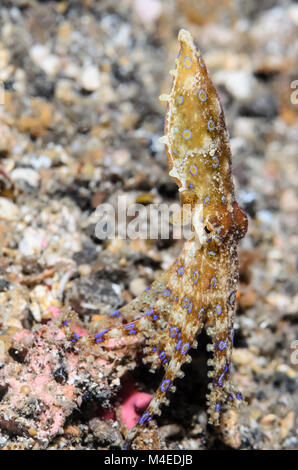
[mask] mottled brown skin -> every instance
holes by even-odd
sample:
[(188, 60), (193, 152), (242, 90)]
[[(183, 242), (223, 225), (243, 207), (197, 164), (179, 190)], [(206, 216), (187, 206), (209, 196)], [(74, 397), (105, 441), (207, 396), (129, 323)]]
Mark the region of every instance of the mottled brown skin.
[(176, 378), (183, 377), (181, 366), (191, 360), (188, 350), (197, 346), (196, 339), (204, 326), (211, 341), (207, 349), (213, 352), (213, 357), (208, 361), (210, 382), (207, 396), (209, 423), (218, 426), (221, 410), (235, 405), (241, 398), (230, 381), (230, 366), (231, 362), (236, 292), (238, 287), (238, 267), (237, 244), (247, 231), (247, 218), (235, 199), (231, 168), (231, 154), (223, 110), (216, 90), (210, 78), (205, 64), (188, 31), (181, 30), (178, 38), (182, 46), (176, 62), (171, 95), (162, 95), (161, 99), (168, 102), (165, 127), (165, 136), (160, 140), (166, 144), (170, 173), (179, 186), (182, 206), (188, 203), (191, 208), (193, 235), (185, 244), (178, 260), (152, 285), (151, 289), (119, 311), (118, 326), (111, 319), (111, 324), (100, 336), (79, 340), (83, 342), (89, 341), (107, 347), (110, 339), (129, 342), (136, 337), (144, 346), (144, 362), (150, 362), (152, 371), (161, 366), (165, 369), (164, 377), (150, 404), (137, 425), (127, 433), (127, 442), (131, 442), (153, 416), (160, 413), (160, 405), (168, 403), (167, 392), (176, 390), (173, 383)]

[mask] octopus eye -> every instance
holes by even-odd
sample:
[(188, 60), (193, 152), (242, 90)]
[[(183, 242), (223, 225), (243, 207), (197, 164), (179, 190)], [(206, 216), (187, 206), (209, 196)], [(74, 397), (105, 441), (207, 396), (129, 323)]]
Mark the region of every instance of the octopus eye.
[(207, 234), (210, 234), (211, 232), (212, 231), (208, 229), (206, 225), (204, 228), (204, 229)]

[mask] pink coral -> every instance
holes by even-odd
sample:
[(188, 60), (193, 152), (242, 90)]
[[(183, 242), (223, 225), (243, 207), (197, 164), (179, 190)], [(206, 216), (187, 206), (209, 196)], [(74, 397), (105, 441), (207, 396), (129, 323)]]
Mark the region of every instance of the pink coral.
[(128, 381), (125, 386), (122, 392), (123, 399), (122, 403), (120, 407), (120, 413), (121, 419), (128, 429), (133, 428), (138, 421), (143, 412), (146, 408), (152, 399), (152, 395), (147, 393), (140, 392), (135, 389), (132, 382)]

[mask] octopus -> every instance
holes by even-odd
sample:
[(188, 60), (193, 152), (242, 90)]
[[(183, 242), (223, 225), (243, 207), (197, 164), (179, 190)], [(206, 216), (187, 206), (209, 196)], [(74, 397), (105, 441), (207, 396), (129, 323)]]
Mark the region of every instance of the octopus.
[[(72, 341), (79, 344), (90, 343), (103, 350), (111, 342), (125, 342), (132, 347), (138, 342), (143, 346), (143, 362), (149, 364), (152, 372), (161, 367), (165, 370), (162, 380), (151, 401), (134, 428), (128, 431), (126, 437), (126, 449), (154, 416), (160, 414), (161, 405), (169, 405), (169, 393), (175, 391), (175, 379), (183, 377), (182, 365), (191, 361), (190, 350), (197, 347), (197, 339), (204, 327), (211, 342), (206, 346), (212, 357), (208, 360), (209, 378), (207, 400), (209, 423), (219, 427), (222, 410), (237, 406), (242, 401), (242, 395), (236, 389), (230, 378), (230, 372), (233, 343), (233, 328), (239, 272), (237, 246), (247, 230), (247, 217), (235, 199), (232, 171), (231, 153), (223, 109), (217, 92), (208, 72), (205, 62), (190, 33), (182, 28), (179, 33), (180, 50), (174, 70), (170, 72), (173, 77), (172, 89), (169, 95), (162, 94), (159, 100), (167, 102), (165, 134), (160, 140), (165, 144), (171, 176), (178, 185), (182, 207), (190, 207), (192, 235), (185, 243), (180, 255), (170, 268), (165, 272), (140, 296), (122, 308), (110, 314), (111, 324), (105, 329), (83, 338), (72, 332)], [(68, 330), (71, 326), (71, 321), (64, 320), (62, 326)]]

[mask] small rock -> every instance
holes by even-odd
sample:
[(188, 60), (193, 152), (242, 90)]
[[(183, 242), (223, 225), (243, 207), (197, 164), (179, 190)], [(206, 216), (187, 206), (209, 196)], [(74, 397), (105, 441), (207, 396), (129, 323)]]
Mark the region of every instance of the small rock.
[(75, 437), (77, 437), (81, 435), (81, 431), (79, 427), (76, 425), (68, 425), (65, 429), (65, 433), (70, 436)]
[(81, 85), (84, 90), (92, 92), (98, 90), (101, 84), (99, 71), (98, 70), (96, 66), (91, 65), (84, 68), (82, 73), (81, 80)]
[(51, 103), (41, 99), (35, 98), (30, 102), (30, 108), (27, 115), (21, 115), (18, 121), (18, 127), (21, 133), (29, 133), (33, 137), (38, 137), (45, 134), (46, 130), (52, 125), (52, 120), (54, 112), (54, 107)]
[(18, 217), (19, 211), (18, 207), (11, 201), (9, 199), (2, 197), (0, 197), (0, 219), (3, 219), (8, 221), (12, 221), (16, 219)]
[(294, 427), (294, 422), (295, 416), (293, 411), (291, 411), (281, 420), (280, 427), (280, 438), (283, 439), (287, 436), (288, 432)]
[(287, 375), (290, 379), (295, 380), (297, 375), (294, 369), (290, 368), (287, 364), (280, 364), (276, 369), (277, 372), (280, 372)]
[(13, 317), (9, 317), (5, 324), (8, 328), (9, 327), (15, 328), (21, 330), (23, 329), (23, 327), (19, 319)]
[(126, 149), (122, 149), (115, 151), (113, 154), (113, 162), (117, 165), (121, 166), (127, 164), (129, 161), (131, 157), (130, 152)]
[(136, 278), (131, 281), (129, 287), (130, 292), (136, 297), (143, 293), (147, 286), (143, 278)]
[(80, 275), (81, 276), (89, 276), (91, 272), (91, 268), (90, 265), (86, 264), (82, 264), (78, 266), (78, 272)]
[(46, 236), (45, 230), (40, 229), (36, 229), (32, 227), (27, 227), (23, 233), (23, 237), (19, 244), (19, 250), (22, 255), (27, 257), (39, 254), (44, 247)]
[(0, 277), (0, 292), (3, 292), (8, 290), (11, 284), (10, 282), (5, 279)]
[(220, 84), (225, 86), (226, 90), (238, 101), (249, 101), (253, 96), (256, 85), (256, 80), (249, 71), (241, 70), (234, 70), (232, 71), (221, 71), (215, 74), (215, 79), (216, 83)]
[(161, 427), (159, 431), (162, 438), (168, 438), (176, 436), (180, 434), (181, 432), (181, 428), (179, 425), (175, 424), (168, 424), (170, 425), (165, 425)]
[(241, 440), (239, 427), (238, 422), (238, 415), (236, 411), (231, 409), (226, 412), (222, 415), (220, 426), (220, 430), (222, 437), (224, 443), (228, 445), (234, 449), (238, 449), (241, 444)]
[(39, 155), (41, 156), (36, 156), (36, 157), (32, 159), (32, 166), (37, 170), (42, 169), (46, 169), (50, 168), (52, 163), (50, 158), (46, 155)]
[(31, 312), (34, 319), (38, 322), (42, 321), (41, 320), (41, 314), (40, 309), (38, 304), (34, 302), (34, 303), (31, 304), (30, 309)]
[(34, 187), (38, 187), (39, 181), (40, 181), (40, 177), (38, 173), (34, 170), (29, 168), (16, 168), (11, 172), (10, 177), (14, 182), (19, 181), (17, 180), (22, 180), (29, 184), (30, 186)]
[(298, 210), (298, 199), (294, 190), (292, 189), (286, 189), (282, 194), (280, 200), (281, 210), (285, 211), (286, 212), (293, 212)]
[(240, 304), (243, 309), (248, 308), (252, 306), (255, 303), (256, 299), (256, 295), (253, 289), (246, 289), (241, 295), (239, 301)]
[(45, 46), (40, 44), (36, 44), (31, 48), (30, 53), (32, 60), (47, 74), (52, 76), (56, 75), (59, 69), (60, 65), (60, 61), (59, 57), (55, 55), (50, 53), (49, 49)]
[(134, 0), (134, 8), (138, 16), (143, 23), (154, 23), (157, 21), (161, 14), (162, 10), (162, 6), (160, 0)]
[(277, 416), (271, 413), (266, 415), (260, 420), (260, 423), (263, 425), (270, 425), (276, 421), (277, 420)]
[(74, 83), (72, 80), (66, 79), (62, 79), (57, 82), (57, 83), (55, 91), (55, 95), (58, 99), (63, 101), (67, 103), (73, 103), (77, 101), (77, 96), (74, 90)]
[(93, 418), (89, 423), (90, 428), (94, 435), (100, 442), (111, 443), (121, 445), (123, 444), (123, 439), (119, 430), (114, 428), (110, 423), (106, 421), (102, 421), (97, 418)]

